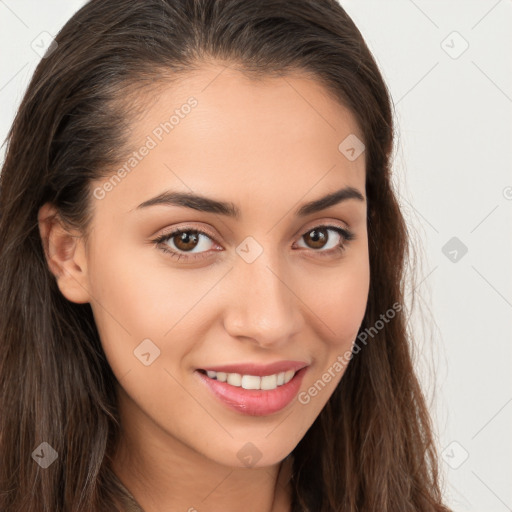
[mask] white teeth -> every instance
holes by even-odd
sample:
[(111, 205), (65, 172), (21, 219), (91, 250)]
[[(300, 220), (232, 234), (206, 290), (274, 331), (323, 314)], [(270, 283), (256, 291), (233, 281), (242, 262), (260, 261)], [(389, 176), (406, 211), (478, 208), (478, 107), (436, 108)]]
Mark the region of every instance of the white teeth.
[(261, 389), (261, 377), (257, 376), (248, 375), (244, 375), (241, 379), (241, 386), (245, 389)]
[(240, 374), (236, 373), (228, 373), (227, 376), (227, 383), (233, 386), (240, 387), (241, 385), (242, 377)]
[(273, 375), (265, 376), (261, 377), (261, 385), (260, 389), (265, 390), (271, 390), (276, 388), (277, 386), (277, 375)]
[(237, 373), (233, 373), (217, 372), (209, 370), (206, 373), (209, 378), (215, 379), (221, 382), (226, 382), (231, 385), (237, 387), (241, 387), (248, 390), (272, 390), (282, 385), (287, 383), (292, 379), (296, 372), (292, 370), (271, 375), (265, 376), (242, 375)]
[(284, 382), (285, 384), (289, 382), (292, 378), (294, 376), (295, 372), (291, 370), (287, 371), (286, 370), (284, 377)]

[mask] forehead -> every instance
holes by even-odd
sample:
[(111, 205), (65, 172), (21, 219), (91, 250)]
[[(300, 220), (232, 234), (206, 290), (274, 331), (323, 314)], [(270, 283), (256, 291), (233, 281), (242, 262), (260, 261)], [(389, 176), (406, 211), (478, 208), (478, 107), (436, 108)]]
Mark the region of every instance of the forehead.
[(131, 210), (143, 201), (168, 189), (199, 193), (237, 203), (243, 211), (243, 201), (262, 206), (274, 202), (295, 202), (302, 198), (314, 198), (344, 186), (355, 186), (365, 195), (365, 154), (351, 162), (339, 149), (340, 143), (350, 136), (363, 138), (354, 116), (348, 109), (332, 98), (320, 83), (309, 77), (297, 74), (253, 80), (239, 71), (219, 65), (211, 65), (195, 71), (169, 86), (159, 85), (141, 117), (133, 123), (129, 142), (135, 153), (122, 181), (108, 194), (109, 201), (121, 202), (125, 212)]

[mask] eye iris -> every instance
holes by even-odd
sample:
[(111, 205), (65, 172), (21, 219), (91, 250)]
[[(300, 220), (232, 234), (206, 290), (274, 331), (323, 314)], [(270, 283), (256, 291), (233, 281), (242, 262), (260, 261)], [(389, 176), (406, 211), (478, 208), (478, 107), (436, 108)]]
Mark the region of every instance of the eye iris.
[(325, 228), (321, 228), (319, 229), (314, 229), (310, 231), (307, 233), (306, 238), (308, 238), (313, 241), (312, 247), (317, 248), (322, 248), (327, 240), (326, 230)]
[[(178, 234), (173, 237), (173, 241), (176, 247), (180, 250), (186, 251), (192, 249), (197, 245), (199, 237), (199, 233), (190, 231), (186, 231), (188, 232), (183, 232)], [(192, 241), (194, 247), (187, 246), (188, 243), (189, 245)], [(186, 246), (182, 246), (183, 243)]]

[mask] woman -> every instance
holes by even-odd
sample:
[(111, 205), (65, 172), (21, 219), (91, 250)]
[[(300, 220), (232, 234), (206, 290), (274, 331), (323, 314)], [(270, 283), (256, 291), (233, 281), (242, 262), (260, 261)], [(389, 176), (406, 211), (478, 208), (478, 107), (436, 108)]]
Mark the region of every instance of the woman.
[(406, 227), (393, 192), (390, 173), (393, 127), (390, 97), (372, 55), (351, 19), (335, 1), (91, 0), (67, 22), (37, 68), (10, 131), (0, 185), (0, 343), (1, 415), (0, 510), (5, 511), (239, 510), (254, 511), (448, 511), (442, 501), (431, 421), (411, 360), (402, 280), (408, 247)]

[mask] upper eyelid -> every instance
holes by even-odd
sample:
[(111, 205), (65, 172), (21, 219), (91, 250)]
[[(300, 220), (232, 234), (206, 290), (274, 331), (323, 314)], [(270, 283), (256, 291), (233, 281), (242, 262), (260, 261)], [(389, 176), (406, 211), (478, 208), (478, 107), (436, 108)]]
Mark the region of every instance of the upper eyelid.
[(318, 228), (322, 227), (326, 229), (330, 229), (337, 228), (343, 230), (347, 232), (352, 232), (348, 225), (343, 225), (342, 221), (321, 221), (312, 224), (308, 227), (300, 230), (296, 232), (294, 236), (302, 236), (312, 230)]

